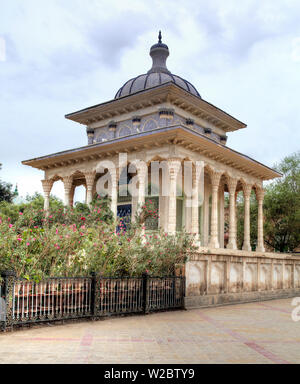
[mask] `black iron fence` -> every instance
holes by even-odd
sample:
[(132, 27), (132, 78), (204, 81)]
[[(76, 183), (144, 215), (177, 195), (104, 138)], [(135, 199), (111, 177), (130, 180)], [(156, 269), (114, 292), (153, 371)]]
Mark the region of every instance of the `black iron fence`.
[(93, 273), (91, 277), (59, 278), (50, 278), (37, 283), (16, 278), (14, 274), (6, 271), (0, 284), (0, 327), (4, 329), (13, 327), (14, 325), (27, 324), (38, 322), (69, 319), (92, 318), (114, 315), (141, 313), (178, 308), (184, 308), (185, 278), (181, 276), (163, 277), (152, 277), (145, 274), (139, 278), (106, 278)]

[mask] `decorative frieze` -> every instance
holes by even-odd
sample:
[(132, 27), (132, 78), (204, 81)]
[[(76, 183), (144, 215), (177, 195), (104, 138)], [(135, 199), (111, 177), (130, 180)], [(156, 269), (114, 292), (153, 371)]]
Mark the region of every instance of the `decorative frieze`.
[(190, 127), (193, 127), (194, 125), (194, 120), (190, 118), (187, 118), (185, 122), (186, 125)]
[(173, 119), (174, 115), (174, 109), (168, 108), (162, 108), (160, 109), (159, 110), (159, 116), (160, 118), (169, 119)]
[(226, 135), (220, 135), (220, 140), (221, 144), (226, 145), (227, 141), (227, 139), (228, 139)]

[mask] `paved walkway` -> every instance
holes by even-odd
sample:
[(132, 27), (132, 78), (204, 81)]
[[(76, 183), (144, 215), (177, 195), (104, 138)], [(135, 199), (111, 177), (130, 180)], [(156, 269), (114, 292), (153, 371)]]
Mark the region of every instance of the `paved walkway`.
[(75, 323), (63, 325), (42, 326), (0, 335), (0, 363), (7, 363), (196, 363), (300, 363), (300, 322), (293, 322), (291, 318), (291, 299), (186, 311), (157, 313), (146, 316), (137, 316), (108, 319), (103, 321)]

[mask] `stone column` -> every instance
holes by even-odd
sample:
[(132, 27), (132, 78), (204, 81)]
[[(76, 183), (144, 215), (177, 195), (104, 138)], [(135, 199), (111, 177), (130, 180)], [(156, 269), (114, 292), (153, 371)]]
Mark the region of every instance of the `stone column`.
[(90, 171), (92, 172), (86, 172), (85, 175), (86, 182), (87, 200), (87, 204), (90, 206), (92, 202), (93, 198), (93, 190), (96, 173), (95, 171)]
[(169, 159), (168, 161), (169, 177), (169, 202), (168, 225), (168, 232), (174, 234), (176, 231), (176, 209), (177, 201), (176, 197), (177, 185), (177, 177), (181, 166), (181, 162), (180, 159)]
[(208, 185), (206, 178), (205, 180), (204, 189), (204, 193), (203, 212), (203, 246), (208, 246), (209, 234), (209, 203), (210, 189)]
[(264, 194), (264, 190), (262, 189), (257, 189), (256, 193), (258, 206), (258, 225), (257, 244), (256, 251), (259, 252), (265, 252), (264, 242), (263, 227), (263, 208)]
[(191, 232), (195, 235), (195, 239), (196, 245), (199, 241), (199, 176), (198, 178), (196, 167), (193, 167), (192, 184), (192, 219)]
[(74, 205), (74, 199), (75, 185), (73, 185), (70, 191), (70, 206), (73, 207)]
[(210, 248), (219, 248), (218, 229), (218, 197), (219, 185), (221, 176), (221, 172), (212, 172), (210, 176), (211, 176), (212, 194), (212, 203), (211, 224), (211, 235), (209, 245)]
[(237, 232), (236, 225), (236, 194), (237, 180), (232, 178), (230, 178), (227, 184), (229, 192), (229, 241), (227, 247), (229, 249), (237, 250), (235, 249), (237, 249), (236, 232)]
[(244, 197), (244, 237), (243, 248), (241, 248), (245, 251), (251, 251), (250, 236), (250, 198), (252, 189), (252, 185), (248, 184), (243, 185)]
[(224, 217), (224, 185), (220, 185), (219, 190), (219, 246), (224, 249), (224, 222), (225, 224)]
[(50, 195), (51, 191), (54, 181), (52, 180), (42, 180), (42, 185), (44, 193), (44, 212), (45, 210), (47, 217), (49, 213), (50, 203)]
[(117, 209), (118, 191), (118, 172), (116, 168), (109, 170), (111, 178), (111, 210), (113, 214), (115, 219), (117, 219)]
[(64, 199), (64, 203), (65, 207), (69, 207), (70, 205), (70, 194), (73, 184), (73, 177), (71, 176), (67, 176), (63, 178), (64, 188), (64, 192), (65, 196)]
[(138, 197), (137, 201), (138, 203), (138, 207), (141, 208), (145, 203), (145, 199), (146, 181), (146, 177), (148, 172), (148, 168), (146, 164), (144, 162), (140, 162), (137, 167), (137, 173), (139, 185), (138, 188)]

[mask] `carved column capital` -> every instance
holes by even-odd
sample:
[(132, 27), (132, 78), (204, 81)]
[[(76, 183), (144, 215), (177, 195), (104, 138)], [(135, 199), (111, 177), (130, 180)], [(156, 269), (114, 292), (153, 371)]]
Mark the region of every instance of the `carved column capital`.
[(51, 191), (52, 187), (54, 183), (54, 181), (50, 179), (46, 180), (41, 180), (43, 189), (45, 195), (49, 195)]
[(85, 174), (86, 184), (88, 189), (92, 189), (93, 187), (94, 182), (96, 174), (96, 171), (91, 171), (89, 172), (85, 172), (84, 176)]
[(234, 178), (230, 178), (232, 177), (228, 178), (227, 184), (228, 188), (230, 194), (235, 194), (237, 186), (237, 184), (238, 180)]
[(222, 172), (216, 171), (212, 171), (211, 173), (210, 171), (210, 175), (211, 183), (213, 188), (218, 188), (220, 183), (221, 175), (222, 177)]
[(258, 203), (263, 203), (265, 192), (263, 188), (257, 188), (256, 191), (256, 195)]
[(252, 187), (252, 184), (244, 183), (243, 185), (243, 189), (244, 197), (245, 199), (249, 199), (251, 195), (253, 185)]
[(65, 191), (67, 190), (71, 190), (73, 183), (73, 177), (71, 176), (67, 176), (63, 178), (63, 180)]
[(171, 177), (176, 177), (181, 167), (181, 159), (179, 158), (171, 158), (169, 159), (168, 160), (168, 167), (169, 173)]

